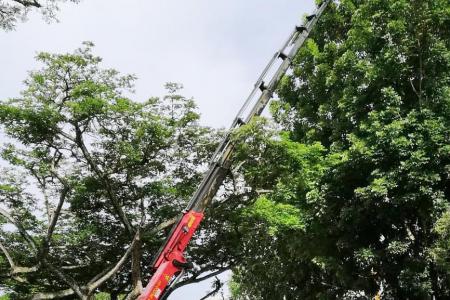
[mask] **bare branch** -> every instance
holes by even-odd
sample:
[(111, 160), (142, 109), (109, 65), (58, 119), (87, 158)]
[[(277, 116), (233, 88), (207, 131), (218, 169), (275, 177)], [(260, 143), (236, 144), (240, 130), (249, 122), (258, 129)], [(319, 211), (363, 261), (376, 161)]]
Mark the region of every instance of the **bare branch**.
[(421, 97), (419, 93), (416, 89), (413, 82), (413, 78), (410, 78), (410, 84), (414, 93), (415, 93), (418, 98), (419, 98)]
[(238, 162), (237, 166), (234, 167), (231, 171), (232, 174), (234, 174), (238, 172), (243, 165), (244, 165), (245, 161), (243, 161), (239, 163)]
[(256, 189), (255, 191), (258, 195), (263, 194), (272, 193), (273, 191), (274, 190), (264, 189)]
[(210, 273), (204, 276), (199, 278), (195, 277), (192, 277), (188, 279), (175, 284), (172, 290), (170, 290), (170, 294), (171, 293), (175, 290), (181, 287), (189, 284), (196, 283), (209, 279), (218, 275), (228, 270), (230, 270), (230, 267), (223, 267), (225, 268), (221, 268), (216, 271)]
[(214, 277), (228, 270), (230, 270), (230, 267), (223, 267), (225, 268), (221, 268), (216, 271), (213, 272), (202, 277), (194, 278), (190, 280), (189, 279), (183, 282), (179, 282), (180, 286), (182, 286), (181, 284), (185, 282), (186, 283), (182, 285), (186, 285), (192, 283), (197, 283), (208, 279), (212, 277)]
[(89, 281), (87, 285), (91, 284), (95, 282), (107, 274), (111, 269), (112, 268), (108, 267), (106, 268), (102, 271), (96, 275)]
[(95, 280), (88, 283), (88, 289), (91, 293), (93, 291), (110, 278), (117, 273), (127, 260), (139, 238), (139, 235), (140, 231), (138, 230), (135, 235), (132, 242), (126, 252), (116, 264), (116, 265), (98, 279)]
[(35, 272), (38, 268), (38, 266), (30, 267), (24, 267), (16, 265), (13, 260), (5, 246), (0, 242), (0, 248), (6, 257), (10, 265), (11, 269), (10, 274), (13, 279), (17, 281), (22, 283), (26, 283), (27, 281), (25, 278), (18, 276), (18, 274)]
[(40, 293), (36, 294), (30, 299), (35, 300), (54, 299), (74, 295), (74, 291), (71, 289), (65, 289), (67, 290), (56, 291), (58, 292)]
[(12, 269), (14, 269), (16, 265), (15, 264), (12, 258), (7, 250), (1, 242), (0, 243), (0, 248), (6, 257)]
[(216, 279), (214, 283), (215, 288), (206, 295), (199, 300), (205, 300), (211, 296), (215, 295), (223, 286), (223, 284), (216, 276)]
[(59, 134), (60, 134), (64, 137), (70, 141), (74, 143), (76, 143), (76, 141), (75, 137), (73, 137), (61, 130), (59, 130)]
[(76, 134), (76, 144), (79, 146), (84, 157), (87, 161), (96, 174), (102, 181), (106, 188), (108, 196), (111, 200), (113, 206), (121, 221), (130, 235), (135, 231), (134, 230), (130, 222), (124, 212), (116, 195), (113, 191), (110, 181), (95, 162), (88, 150), (83, 140), (82, 133), (79, 127), (75, 124)]
[(140, 234), (138, 234), (138, 238), (136, 242), (136, 245), (132, 251), (131, 258), (131, 277), (133, 289), (134, 290), (136, 295), (138, 295), (142, 292), (143, 286), (142, 281), (141, 260), (141, 253), (142, 255), (141, 249)]
[(51, 211), (50, 206), (49, 199), (45, 185), (41, 188), (44, 198), (44, 202), (46, 210), (48, 221), (49, 226), (51, 222)]
[(146, 235), (153, 235), (164, 229), (165, 229), (173, 225), (177, 222), (178, 219), (179, 218), (175, 217), (161, 223), (157, 226), (151, 229), (147, 228), (145, 229)]
[(74, 270), (87, 267), (90, 265), (86, 265), (86, 264), (84, 265), (75, 265), (61, 266), (59, 267), (63, 270)]
[(17, 228), (20, 234), (27, 242), (32, 249), (37, 253), (38, 249), (35, 242), (22, 225), (7, 212), (4, 209), (0, 208), (0, 214), (2, 215)]
[(54, 167), (52, 167), (52, 169), (50, 171), (51, 175), (58, 179), (63, 186), (68, 189), (70, 188), (70, 186), (69, 182), (55, 171)]
[(72, 291), (76, 294), (77, 294), (82, 300), (84, 295), (83, 294), (80, 287), (73, 278), (61, 272), (59, 268), (57, 268), (50, 263), (44, 258), (42, 260), (42, 264), (49, 268), (52, 272), (53, 272), (64, 282), (68, 284)]
[[(73, 278), (65, 275), (57, 268), (50, 263), (43, 257), (40, 262), (44, 265), (57, 275), (62, 281), (66, 282), (77, 295), (78, 295), (81, 299), (83, 295), (80, 288)], [(32, 237), (28, 233), (23, 226), (8, 213), (4, 209), (0, 208), (0, 214), (2, 215), (9, 221), (16, 226), (21, 236), (26, 240), (29, 245), (34, 251), (37, 255), (39, 252), (37, 247)]]
[(38, 1), (34, 0), (35, 1), (18, 0), (13, 0), (13, 1), (23, 5), (25, 7), (32, 7), (30, 6), (38, 8), (42, 7), (42, 6)]
[(13, 270), (12, 269), (12, 274), (32, 273), (37, 271), (40, 268), (36, 265), (37, 266), (29, 267), (15, 266)]
[(136, 297), (140, 295), (143, 289), (142, 278), (141, 262), (142, 254), (141, 247), (142, 247), (140, 230), (144, 224), (146, 218), (144, 202), (144, 198), (140, 198), (140, 205), (141, 219), (139, 229), (136, 234), (136, 244), (131, 254), (131, 276), (132, 290), (130, 294), (128, 295), (126, 299), (130, 298), (134, 299)]
[(49, 242), (53, 233), (63, 205), (67, 195), (69, 191), (69, 189), (66, 185), (62, 190), (60, 196), (58, 204), (52, 215), (51, 221), (47, 232), (47, 235), (44, 242), (45, 247), (48, 247)]

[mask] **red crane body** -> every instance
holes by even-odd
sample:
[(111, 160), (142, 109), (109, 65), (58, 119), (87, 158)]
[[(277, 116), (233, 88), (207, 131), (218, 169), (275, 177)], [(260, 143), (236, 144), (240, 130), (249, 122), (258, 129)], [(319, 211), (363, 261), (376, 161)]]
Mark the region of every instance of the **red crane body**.
[(175, 275), (180, 272), (187, 262), (183, 254), (188, 244), (203, 218), (204, 214), (200, 212), (189, 211), (183, 215), (181, 220), (176, 227), (162, 251), (161, 254), (154, 263), (153, 268), (157, 270), (153, 275), (149, 283), (137, 300), (156, 300), (160, 298), (169, 283)]

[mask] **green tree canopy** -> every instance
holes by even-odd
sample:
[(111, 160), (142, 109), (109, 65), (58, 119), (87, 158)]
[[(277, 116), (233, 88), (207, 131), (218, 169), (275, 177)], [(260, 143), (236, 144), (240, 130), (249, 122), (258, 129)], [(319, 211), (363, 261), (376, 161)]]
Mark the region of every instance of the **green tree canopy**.
[[(67, 296), (85, 299), (100, 292), (105, 292), (113, 298), (128, 294), (129, 300), (137, 296), (150, 276), (150, 264), (175, 216), (179, 214), (196, 187), (218, 138), (218, 132), (198, 124), (199, 116), (194, 101), (179, 95), (180, 84), (167, 84), (167, 96), (140, 102), (131, 100), (134, 76), (119, 74), (116, 70), (101, 68), (101, 58), (92, 55), (92, 43), (85, 43), (82, 48), (67, 54), (40, 53), (37, 58), (42, 65), (41, 70), (30, 72), (21, 97), (0, 101), (0, 122), (3, 133), (1, 154), (7, 165), (0, 175), (0, 288), (9, 292), (11, 297), (41, 299), (51, 299)], [(191, 272), (180, 285), (203, 280), (202, 274), (217, 274), (227, 269), (229, 259), (217, 255), (212, 259), (201, 259), (203, 253), (197, 253), (199, 268)], [(202, 233), (201, 243), (215, 245), (222, 235)], [(212, 223), (203, 230), (215, 231), (216, 224)]]
[(267, 192), (255, 200), (253, 207), (242, 212), (248, 219), (244, 232), (250, 232), (243, 240), (242, 262), (235, 270), (233, 289), (235, 299), (369, 299), (380, 293), (384, 299), (427, 299), (434, 295), (439, 300), (450, 296), (450, 281), (448, 265), (448, 212), (438, 221), (450, 205), (450, 2), (443, 0), (416, 1), (398, 0), (342, 0), (331, 4), (310, 38), (293, 61), (293, 73), (285, 76), (278, 90), (279, 100), (272, 103), (273, 118), (283, 131), (270, 130), (271, 125), (262, 119), (245, 126), (237, 135), (243, 135), (249, 141), (239, 147), (245, 181), (255, 190), (259, 189)]

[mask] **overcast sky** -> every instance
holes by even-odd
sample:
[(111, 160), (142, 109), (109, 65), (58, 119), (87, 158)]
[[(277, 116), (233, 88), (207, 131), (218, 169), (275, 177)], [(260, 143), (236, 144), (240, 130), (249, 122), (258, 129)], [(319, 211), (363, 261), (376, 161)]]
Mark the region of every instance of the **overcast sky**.
[[(0, 32), (0, 99), (18, 96), (28, 71), (38, 67), (34, 59), (37, 51), (70, 52), (80, 46), (82, 41), (93, 41), (96, 45), (94, 52), (103, 58), (105, 67), (112, 67), (124, 73), (131, 73), (138, 76), (135, 100), (144, 100), (152, 96), (160, 96), (164, 94), (163, 86), (165, 82), (178, 82), (184, 85), (184, 96), (195, 98), (199, 106), (203, 123), (215, 127), (228, 127), (263, 68), (304, 14), (313, 11), (313, 0), (83, 0), (79, 5), (65, 4), (59, 14), (60, 23), (45, 24), (39, 16), (32, 15), (26, 23), (18, 25), (14, 32)], [(171, 296), (171, 300), (198, 300), (208, 290), (208, 283), (181, 289)]]

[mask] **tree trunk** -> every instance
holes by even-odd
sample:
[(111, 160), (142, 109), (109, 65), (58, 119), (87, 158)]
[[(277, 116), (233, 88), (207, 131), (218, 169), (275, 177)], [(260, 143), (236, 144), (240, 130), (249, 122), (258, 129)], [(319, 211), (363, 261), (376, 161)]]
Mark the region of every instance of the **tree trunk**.
[(133, 299), (140, 295), (142, 291), (143, 287), (142, 283), (141, 264), (140, 266), (142, 253), (141, 250), (142, 243), (141, 238), (141, 234), (139, 231), (137, 234), (136, 243), (132, 251), (132, 256), (131, 260), (132, 266), (132, 274), (131, 272), (132, 280), (132, 291), (130, 295), (130, 299)]

